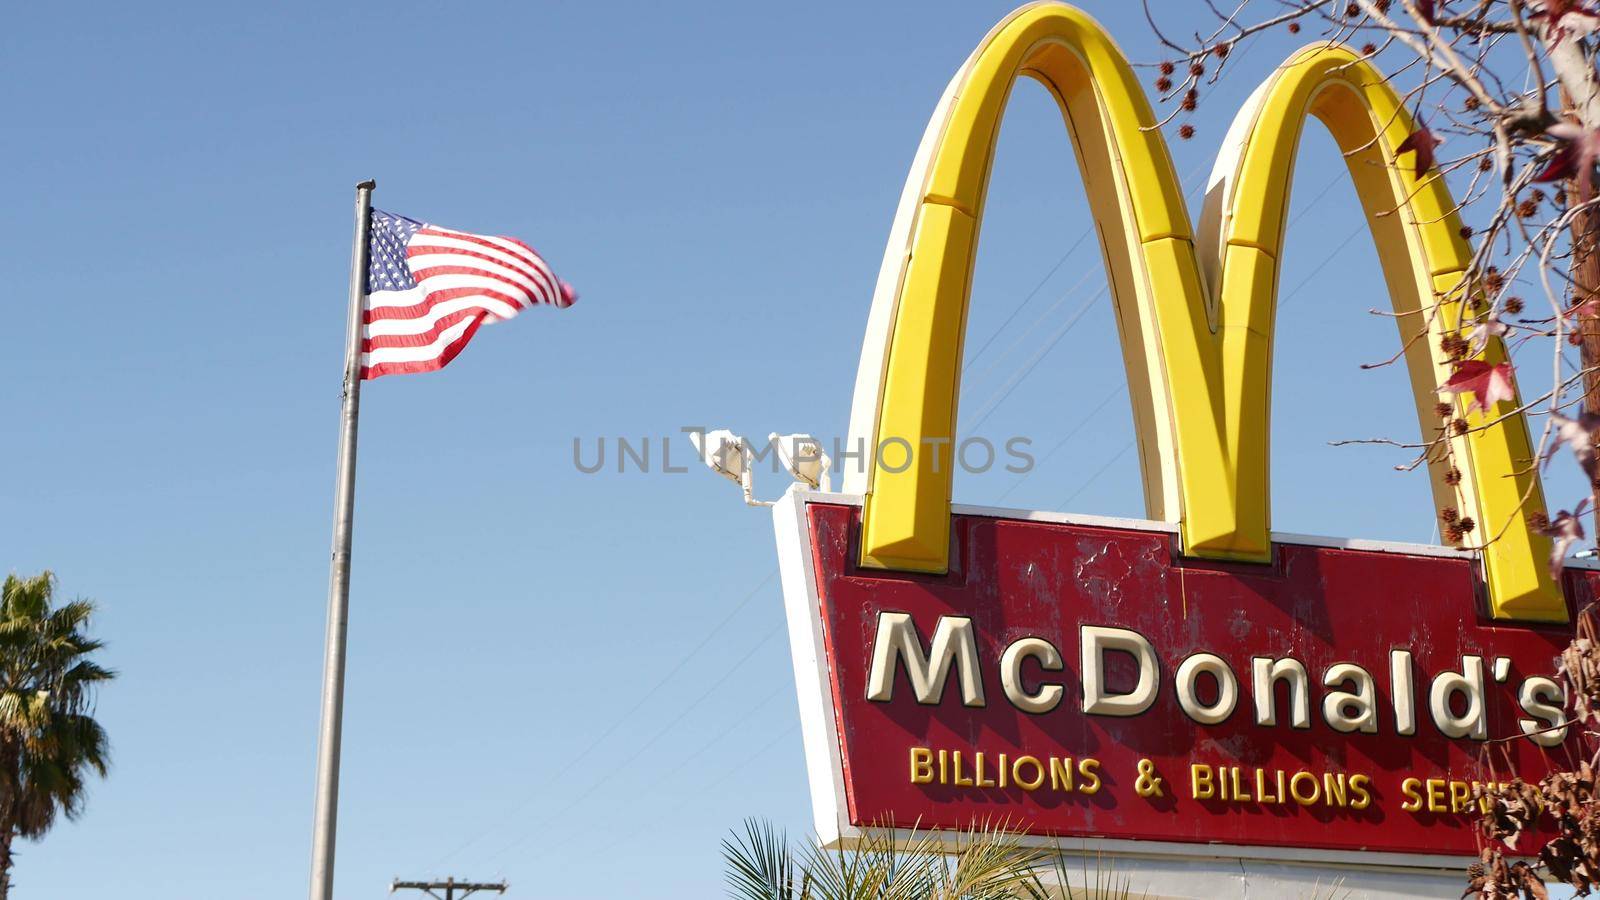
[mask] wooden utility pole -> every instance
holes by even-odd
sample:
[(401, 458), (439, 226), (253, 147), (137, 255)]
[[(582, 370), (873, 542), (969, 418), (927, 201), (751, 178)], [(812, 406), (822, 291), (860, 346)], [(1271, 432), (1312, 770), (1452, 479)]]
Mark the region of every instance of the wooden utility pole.
[[(1580, 352), (1580, 363), (1583, 368), (1583, 412), (1592, 414), (1600, 412), (1600, 318), (1589, 303), (1600, 297), (1600, 216), (1592, 207), (1576, 213), (1571, 224), (1573, 308), (1578, 309), (1573, 326), (1577, 336)], [(1595, 505), (1595, 534), (1600, 536), (1600, 480), (1589, 486)], [(1569, 193), (1569, 203), (1576, 205), (1585, 202), (1575, 189)], [(1600, 427), (1591, 434), (1591, 441), (1600, 441)]]
[[(1600, 316), (1586, 304), (1600, 289), (1600, 217), (1592, 207), (1575, 215), (1571, 227), (1573, 257), (1571, 267), (1574, 306), (1577, 310), (1575, 327), (1580, 350), (1580, 362), (1584, 370), (1584, 413), (1600, 413), (1600, 357)], [(1560, 99), (1565, 111), (1578, 120), (1584, 134), (1583, 140), (1600, 129), (1600, 77), (1593, 62), (1584, 54), (1584, 41), (1547, 23), (1541, 33), (1548, 57), (1560, 86)], [(1569, 188), (1568, 202), (1575, 206), (1590, 200), (1573, 184)], [(1591, 495), (1600, 503), (1600, 484), (1590, 484)], [(1600, 532), (1600, 505), (1595, 511), (1596, 532)], [(1591, 434), (1591, 441), (1600, 437), (1600, 427)], [(1592, 161), (1585, 159), (1581, 165), (1592, 166)]]
[[(395, 880), (391, 886), (391, 893), (404, 889), (420, 891), (437, 900), (461, 900), (479, 891), (490, 891), (501, 894), (505, 893), (509, 886), (507, 882), (489, 883), (458, 881), (451, 877), (441, 881), (405, 881)], [(443, 895), (433, 893), (437, 890), (444, 890)]]
[[(1579, 350), (1583, 389), (1582, 412), (1591, 414), (1600, 413), (1600, 319), (1590, 302), (1600, 297), (1600, 215), (1593, 207), (1587, 207), (1574, 214), (1570, 227), (1572, 260), (1570, 269), (1572, 282), (1571, 309), (1575, 310), (1572, 327)], [(1600, 114), (1600, 103), (1595, 100), (1593, 67), (1586, 64), (1582, 79), (1573, 76), (1570, 81), (1587, 80), (1586, 103), (1575, 102), (1573, 88), (1564, 82), (1560, 94), (1562, 105), (1588, 128), (1595, 128), (1589, 121)], [(1600, 480), (1588, 486), (1594, 502), (1595, 535), (1600, 538)], [(1567, 199), (1570, 208), (1580, 207), (1593, 198), (1583, 196), (1577, 184), (1568, 184)], [(1600, 426), (1591, 433), (1591, 442), (1600, 441)]]

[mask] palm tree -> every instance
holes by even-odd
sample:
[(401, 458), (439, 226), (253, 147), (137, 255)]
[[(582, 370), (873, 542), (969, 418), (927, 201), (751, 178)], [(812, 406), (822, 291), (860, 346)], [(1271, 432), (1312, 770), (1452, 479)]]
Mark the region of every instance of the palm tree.
[(870, 829), (851, 851), (830, 851), (813, 842), (804, 843), (797, 856), (786, 837), (768, 824), (752, 820), (745, 822), (745, 833), (723, 841), (730, 895), (741, 900), (1044, 900), (1061, 897), (1122, 899), (1130, 896), (1129, 885), (1099, 864), (1092, 884), (1085, 870), (1085, 888), (1071, 889), (1063, 855), (1057, 850), (1024, 847), (1000, 825), (953, 833), (913, 830), (909, 838), (898, 842), (888, 830)]
[(81, 813), (85, 800), (85, 780), (90, 770), (103, 777), (108, 769), (108, 742), (104, 730), (92, 717), (95, 687), (116, 675), (87, 658), (103, 644), (83, 633), (95, 606), (86, 600), (74, 600), (53, 608), (55, 577), (47, 571), (27, 579), (8, 574), (0, 591), (0, 900), (9, 895), (15, 838), (39, 838), (49, 830), (59, 813), (72, 820)]

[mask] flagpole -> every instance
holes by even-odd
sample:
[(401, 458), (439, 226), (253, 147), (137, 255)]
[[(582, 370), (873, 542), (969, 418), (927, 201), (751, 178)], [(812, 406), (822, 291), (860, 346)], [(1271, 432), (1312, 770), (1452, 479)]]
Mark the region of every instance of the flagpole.
[(356, 185), (355, 224), (349, 285), (349, 300), (336, 485), (319, 739), (310, 889), (310, 900), (331, 900), (333, 887), (345, 666), (347, 622), (360, 387), (362, 317), (368, 264), (371, 197), (376, 182), (369, 180)]

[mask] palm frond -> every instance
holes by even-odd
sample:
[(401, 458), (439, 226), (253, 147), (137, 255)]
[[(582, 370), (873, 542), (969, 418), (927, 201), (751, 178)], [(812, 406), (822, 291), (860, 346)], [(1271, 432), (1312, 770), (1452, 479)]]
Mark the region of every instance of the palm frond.
[(799, 900), (794, 884), (796, 868), (790, 852), (786, 835), (777, 831), (768, 823), (750, 819), (745, 822), (745, 834), (722, 841), (723, 856), (728, 865), (727, 878), (730, 896), (744, 900)]
[(813, 840), (804, 843), (796, 855), (785, 838), (767, 825), (747, 820), (743, 835), (735, 834), (723, 842), (730, 896), (744, 900), (1043, 900), (1054, 897), (1038, 876), (1052, 854), (1046, 849), (1023, 846), (1004, 824), (976, 823), (968, 830), (953, 833), (914, 827), (901, 831), (888, 827), (866, 829), (851, 849), (827, 849)]
[(954, 900), (1006, 900), (1010, 898), (1026, 896), (1026, 889), (1037, 881), (1037, 869), (1047, 864), (1048, 854), (1042, 850), (1024, 846), (1008, 833), (1007, 822), (993, 823), (975, 823), (968, 829), (955, 835), (956, 853), (944, 870), (947, 874), (940, 896)]
[[(1063, 851), (1058, 841), (1053, 852), (1048, 853), (1049, 865), (1060, 892), (1043, 886), (1040, 892), (1027, 895), (1030, 900), (1054, 900), (1058, 897), (1064, 900), (1130, 900), (1133, 896), (1131, 878), (1118, 873), (1115, 860), (1095, 853), (1092, 861), (1087, 853), (1069, 855)], [(1068, 861), (1075, 857), (1078, 871), (1072, 871)], [(1078, 887), (1073, 885), (1076, 877)]]

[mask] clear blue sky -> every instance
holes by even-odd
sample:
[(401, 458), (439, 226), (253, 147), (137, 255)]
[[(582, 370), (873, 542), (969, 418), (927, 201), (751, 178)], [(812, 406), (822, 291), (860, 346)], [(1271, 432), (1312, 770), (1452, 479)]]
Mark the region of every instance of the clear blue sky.
[[(392, 876), (509, 877), (518, 896), (703, 898), (721, 893), (718, 839), (750, 815), (804, 830), (809, 816), (769, 520), (709, 474), (580, 474), (572, 441), (672, 435), (684, 424), (842, 435), (868, 302), (900, 186), (929, 113), (950, 74), (1009, 4), (393, 4), (17, 5), (0, 40), (5, 194), (0, 259), (7, 287), (0, 567), (59, 572), (64, 593), (98, 599), (106, 661), (122, 672), (98, 708), (116, 751), (111, 779), (94, 785), (85, 817), (20, 850), (19, 896), (55, 898), (300, 897), (306, 883), (352, 185), (374, 176), (380, 207), (453, 227), (518, 235), (540, 248), (583, 298), (569, 311), (537, 310), (486, 330), (446, 372), (379, 380), (364, 393), (338, 882), (340, 897), (379, 897)], [(959, 480), (957, 500), (1138, 516), (1143, 508), (1108, 300), (1084, 305), (1105, 282), (1092, 237), (1062, 258), (1089, 223), (1068, 141), (1043, 90), (1022, 85), (1001, 138), (974, 294), (969, 353), (999, 333), (968, 372), (963, 409), (995, 408), (982, 433), (1030, 436), (1043, 463), (1022, 485), (1003, 473)], [(1428, 541), (1434, 522), (1422, 476), (1395, 474), (1398, 451), (1327, 448), (1330, 438), (1417, 433), (1403, 370), (1358, 371), (1396, 346), (1377, 264), (1330, 140), (1313, 126), (1297, 183), (1276, 369), (1274, 513), (1279, 530)], [(1261, 39), (1202, 100), (1196, 141), (1174, 143), (1178, 169), (1198, 187), (1237, 103), (1293, 46), (1286, 35)], [(1136, 3), (1087, 3), (1138, 60), (1159, 56)]]

